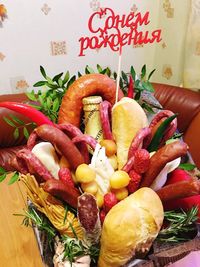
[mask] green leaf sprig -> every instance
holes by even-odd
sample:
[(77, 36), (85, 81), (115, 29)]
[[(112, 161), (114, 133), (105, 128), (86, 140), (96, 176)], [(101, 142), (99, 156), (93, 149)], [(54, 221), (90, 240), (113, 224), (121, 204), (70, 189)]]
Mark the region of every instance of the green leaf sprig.
[(58, 74), (57, 74), (52, 78), (49, 77), (46, 73), (45, 69), (41, 66), (40, 67), (40, 71), (44, 79), (36, 83), (32, 86), (37, 87), (41, 87), (45, 86), (47, 90), (38, 90), (37, 95), (34, 90), (31, 91), (26, 94), (29, 99), (30, 100), (35, 102), (39, 104), (31, 104), (34, 108), (38, 109), (51, 119), (52, 121), (56, 123), (58, 118), (58, 113), (61, 102), (64, 95), (69, 86), (76, 80), (76, 75), (73, 75), (71, 78), (68, 70), (65, 74), (62, 72)]
[(196, 167), (196, 165), (189, 163), (182, 163), (177, 167), (184, 170), (191, 171), (195, 169)]
[[(8, 183), (8, 185), (12, 185), (14, 183), (19, 180), (19, 173), (15, 171), (16, 172), (12, 172), (12, 175)], [(6, 171), (3, 167), (0, 166), (0, 182), (2, 182), (6, 179), (7, 175), (11, 172)]]
[(3, 120), (9, 125), (14, 128), (13, 135), (15, 140), (17, 140), (19, 138), (20, 134), (20, 129), (22, 129), (24, 135), (27, 140), (28, 140), (30, 134), (28, 129), (30, 126), (32, 131), (36, 126), (36, 124), (32, 122), (26, 123), (22, 120), (20, 119), (16, 116), (12, 114), (10, 114), (9, 117), (3, 117)]
[(183, 241), (187, 241), (191, 239), (189, 236), (189, 234), (196, 230), (196, 229), (195, 225), (194, 225), (198, 218), (197, 216), (198, 212), (198, 207), (194, 207), (187, 212), (183, 211), (177, 212), (173, 210), (171, 211), (166, 211), (164, 214), (164, 221), (168, 223), (167, 227), (162, 229), (159, 233), (157, 239), (160, 242), (166, 242), (175, 243)]
[[(65, 74), (63, 72), (56, 74), (52, 79), (48, 76), (44, 68), (45, 67), (40, 66), (40, 70), (41, 74), (44, 79), (35, 83), (33, 86), (36, 87), (46, 87), (46, 90), (38, 90), (37, 94), (34, 90), (27, 93), (27, 97), (32, 101), (36, 102), (38, 104), (30, 104), (34, 107), (42, 112), (47, 116), (54, 122), (57, 123), (59, 109), (64, 95), (71, 84), (75, 81), (77, 77), (81, 77), (83, 74), (99, 73), (104, 74), (111, 78), (115, 80), (117, 79), (117, 73), (111, 71), (110, 67), (103, 67), (97, 64), (95, 70), (87, 64), (82, 75), (80, 71), (75, 76), (74, 74), (71, 78), (68, 70)], [(141, 95), (143, 91), (153, 92), (154, 90), (152, 85), (149, 81), (155, 70), (153, 70), (147, 77), (146, 65), (144, 65), (141, 70), (141, 74), (137, 76), (132, 65), (128, 74), (121, 70), (120, 79), (120, 87), (126, 96), (127, 92), (129, 83), (129, 75), (131, 75), (133, 79), (135, 86), (135, 100), (138, 101), (141, 106), (149, 112), (153, 112), (151, 106), (146, 103), (141, 103), (139, 102)]]
[(156, 151), (157, 151), (158, 148), (161, 141), (166, 130), (169, 125), (177, 116), (177, 114), (175, 114), (170, 117), (169, 117), (161, 123), (161, 124), (158, 128), (149, 146), (148, 145), (148, 150), (149, 152)]

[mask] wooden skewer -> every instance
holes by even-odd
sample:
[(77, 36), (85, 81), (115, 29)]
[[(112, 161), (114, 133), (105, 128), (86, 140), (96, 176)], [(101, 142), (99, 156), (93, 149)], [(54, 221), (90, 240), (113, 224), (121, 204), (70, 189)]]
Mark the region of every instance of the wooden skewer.
[(117, 75), (116, 88), (116, 92), (115, 103), (119, 102), (118, 101), (119, 89), (120, 76), (121, 68), (122, 52), (122, 47), (121, 45), (119, 51), (118, 66)]

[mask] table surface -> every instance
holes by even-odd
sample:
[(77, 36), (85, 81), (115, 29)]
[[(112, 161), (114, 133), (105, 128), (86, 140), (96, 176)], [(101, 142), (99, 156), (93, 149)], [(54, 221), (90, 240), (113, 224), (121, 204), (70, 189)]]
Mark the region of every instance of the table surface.
[(0, 266), (3, 267), (44, 267), (39, 251), (37, 243), (35, 237), (34, 233), (31, 227), (26, 227), (21, 224), (24, 217), (19, 216), (15, 216), (12, 214), (22, 214), (26, 204), (26, 194), (24, 189), (22, 185), (18, 182), (12, 185), (8, 186), (9, 176), (0, 185), (0, 240), (1, 238), (0, 247)]

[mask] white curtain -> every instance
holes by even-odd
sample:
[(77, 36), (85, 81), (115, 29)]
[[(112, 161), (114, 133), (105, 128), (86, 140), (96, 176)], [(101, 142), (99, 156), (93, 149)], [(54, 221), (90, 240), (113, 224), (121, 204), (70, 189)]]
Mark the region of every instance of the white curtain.
[(200, 91), (200, 0), (191, 0), (191, 7), (190, 11), (189, 22), (186, 36), (185, 49), (185, 57), (183, 75), (183, 86), (198, 91)]

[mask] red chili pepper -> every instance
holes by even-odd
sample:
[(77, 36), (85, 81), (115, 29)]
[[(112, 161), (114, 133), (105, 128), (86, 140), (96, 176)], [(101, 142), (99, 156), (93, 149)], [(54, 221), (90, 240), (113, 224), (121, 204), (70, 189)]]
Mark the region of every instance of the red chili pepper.
[(52, 121), (46, 116), (41, 112), (34, 108), (28, 105), (23, 103), (13, 102), (0, 102), (0, 107), (6, 108), (12, 110), (21, 114), (25, 116), (34, 122), (39, 126), (44, 124), (53, 125), (54, 125)]
[(134, 82), (132, 77), (130, 74), (129, 79), (129, 85), (128, 90), (127, 97), (132, 98), (134, 98)]

